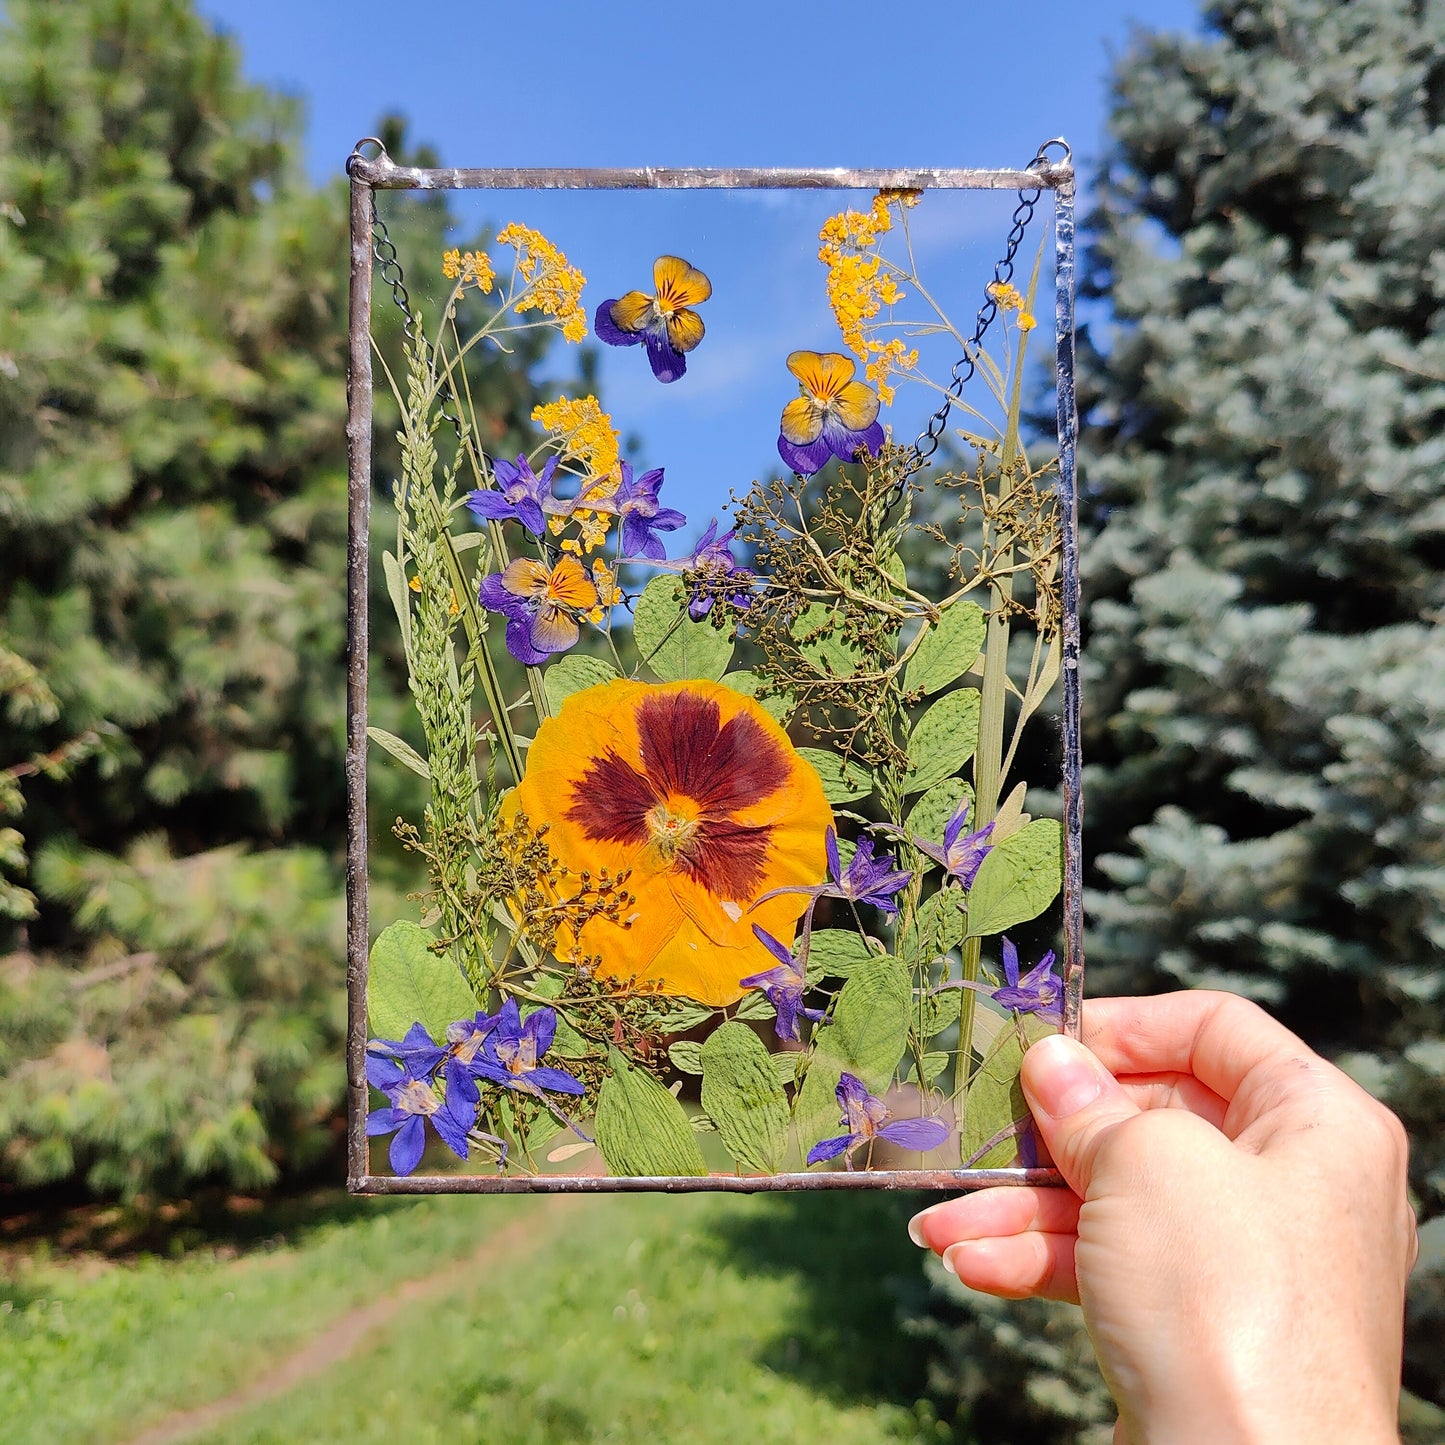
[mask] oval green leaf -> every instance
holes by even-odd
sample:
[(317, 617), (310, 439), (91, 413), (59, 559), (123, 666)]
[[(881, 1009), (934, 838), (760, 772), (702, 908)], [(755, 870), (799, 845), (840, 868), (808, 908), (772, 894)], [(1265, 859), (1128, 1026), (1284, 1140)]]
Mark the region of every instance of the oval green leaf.
[(963, 600), (943, 611), (936, 623), (929, 624), (917, 649), (909, 661), (904, 674), (904, 691), (928, 694), (937, 692), (964, 674), (978, 658), (984, 642), (986, 630), (986, 613), (975, 601)]
[(596, 1143), (613, 1175), (636, 1177), (678, 1177), (706, 1175), (707, 1168), (686, 1113), (675, 1097), (646, 1071), (632, 1067), (616, 1048), (609, 1049), (611, 1073), (601, 1087), (595, 1122)]
[(603, 659), (574, 654), (562, 658), (550, 665), (543, 674), (543, 688), (549, 709), (555, 715), (566, 698), (578, 692), (615, 680), (620, 674), (612, 664)]
[(984, 1168), (1007, 1167), (1017, 1158), (1017, 1138), (1006, 1137), (975, 1159), (974, 1155), (998, 1134), (1030, 1114), (1018, 1079), (1024, 1047), (1017, 1029), (1008, 1026), (999, 1032), (969, 1087), (965, 1100), (960, 1142), (961, 1160), (972, 1160), (971, 1167)]
[(684, 584), (676, 577), (662, 576), (652, 579), (637, 601), (634, 614), (634, 638), (640, 659), (661, 682), (695, 679), (717, 680), (723, 677), (735, 646), (725, 632), (705, 622), (694, 622), (686, 615)]
[(394, 758), (422, 778), (430, 781), (431, 776), (428, 763), (411, 746), (398, 736), (379, 728), (368, 726), (366, 730), (369, 738), (375, 742)]
[(702, 1078), (701, 1101), (726, 1147), (743, 1171), (776, 1174), (781, 1163), (789, 1122), (789, 1105), (769, 1052), (755, 1033), (742, 1022), (725, 1022), (706, 1040), (701, 1049)]
[(865, 658), (848, 640), (846, 620), (839, 617), (835, 610), (815, 601), (803, 609), (792, 624), (791, 631), (801, 654), (823, 677), (845, 678), (859, 671)]
[(982, 696), (977, 689), (964, 688), (945, 695), (928, 708), (915, 725), (910, 735), (907, 749), (908, 765), (902, 785), (906, 793), (923, 792), (955, 774), (972, 757), (977, 745)]
[(436, 1042), (443, 1041), (448, 1024), (474, 1015), (480, 1008), (472, 990), (453, 961), (429, 951), (434, 937), (413, 922), (398, 920), (381, 933), (371, 948), (367, 987), (367, 1007), (372, 1037), (399, 1041), (414, 1023), (420, 1022)]
[[(967, 781), (958, 777), (951, 777), (929, 788), (918, 800), (907, 815), (905, 830), (910, 834), (941, 845), (947, 823), (964, 800), (973, 801), (973, 788)], [(930, 859), (929, 866), (935, 866)]]
[(812, 932), (807, 963), (808, 974), (848, 978), (860, 968), (879, 956), (856, 930), (829, 928)]
[(812, 748), (801, 748), (797, 751), (817, 772), (822, 783), (824, 795), (828, 802), (836, 804), (857, 800), (866, 797), (874, 790), (874, 780), (868, 770), (856, 762), (825, 750)]
[(723, 684), (744, 695), (755, 699), (766, 712), (781, 724), (785, 724), (795, 709), (796, 703), (791, 693), (773, 690), (769, 680), (756, 672), (741, 670), (725, 674), (720, 680)]
[(1038, 916), (1051, 904), (1063, 885), (1062, 827), (1055, 819), (1035, 819), (989, 852), (980, 867), (968, 895), (967, 935), (972, 938), (993, 935)]

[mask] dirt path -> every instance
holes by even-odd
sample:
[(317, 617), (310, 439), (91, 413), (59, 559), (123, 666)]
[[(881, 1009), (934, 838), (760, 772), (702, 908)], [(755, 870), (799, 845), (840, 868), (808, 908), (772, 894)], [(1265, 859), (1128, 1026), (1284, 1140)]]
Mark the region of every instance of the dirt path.
[[(230, 1394), (195, 1408), (174, 1412), (132, 1439), (128, 1445), (176, 1445), (223, 1423), (234, 1415), (281, 1395), (341, 1364), (405, 1309), (455, 1288), (459, 1277), (459, 1265), (454, 1262), (428, 1276), (406, 1282), (386, 1296), (345, 1314), (280, 1364), (260, 1374)], [(535, 1212), (500, 1229), (461, 1265), (461, 1276), (535, 1248), (538, 1234), (552, 1229), (556, 1216), (576, 1203), (575, 1198), (549, 1196)]]

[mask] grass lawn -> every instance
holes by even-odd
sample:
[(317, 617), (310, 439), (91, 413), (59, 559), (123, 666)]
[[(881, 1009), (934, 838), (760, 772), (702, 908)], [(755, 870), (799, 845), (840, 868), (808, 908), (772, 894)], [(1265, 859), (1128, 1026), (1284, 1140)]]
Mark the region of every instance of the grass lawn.
[[(199, 1251), (178, 1261), (33, 1260), (13, 1272), (0, 1293), (0, 1385), (6, 1441), (126, 1442), (169, 1413), (222, 1397), (272, 1368), (367, 1301), (420, 1277), (444, 1276), (425, 1297), (409, 1301), (347, 1358), (287, 1392), (209, 1425), (197, 1439), (226, 1444), (484, 1440), (512, 1445), (564, 1442), (826, 1442), (830, 1445), (955, 1439), (917, 1400), (925, 1381), (923, 1352), (893, 1324), (900, 1296), (923, 1288), (918, 1255), (901, 1231), (910, 1202), (876, 1195), (812, 1197), (607, 1197), (565, 1201), (441, 1198), (413, 1201), (337, 1201), (283, 1238), (251, 1252)], [(471, 1264), (488, 1235), (506, 1228), (506, 1248)]]

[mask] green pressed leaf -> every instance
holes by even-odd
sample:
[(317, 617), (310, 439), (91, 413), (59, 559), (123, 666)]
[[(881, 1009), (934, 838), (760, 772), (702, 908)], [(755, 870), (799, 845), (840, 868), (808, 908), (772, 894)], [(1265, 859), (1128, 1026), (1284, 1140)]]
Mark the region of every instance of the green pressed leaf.
[[(923, 1073), (922, 1083), (927, 1087), (931, 1085), (947, 1067), (950, 1057), (947, 1052), (926, 1052), (922, 1057)], [(916, 1077), (918, 1070), (911, 1064), (905, 1077), (909, 1079)]]
[(448, 1024), (474, 1015), (480, 1007), (471, 989), (454, 963), (429, 951), (434, 938), (415, 923), (400, 920), (383, 931), (371, 948), (367, 990), (368, 1017), (373, 1038), (400, 1040), (414, 1023), (420, 1022), (436, 1042), (443, 1041)]
[(956, 773), (972, 757), (977, 745), (982, 696), (977, 689), (966, 688), (947, 694), (929, 707), (915, 725), (910, 735), (907, 749), (908, 765), (903, 784), (905, 793), (922, 792)]
[(428, 763), (408, 744), (402, 739), (391, 733), (379, 728), (368, 726), (366, 731), (368, 736), (394, 758), (422, 778), (430, 781), (431, 775)]
[(968, 894), (968, 937), (981, 937), (995, 934), (1040, 915), (1061, 891), (1063, 875), (1062, 827), (1053, 819), (1036, 819), (988, 852)]
[(689, 679), (722, 679), (735, 646), (726, 633), (705, 622), (694, 622), (686, 615), (684, 587), (680, 579), (670, 576), (654, 577), (637, 601), (634, 614), (634, 638), (641, 660), (661, 682)]
[(813, 931), (808, 958), (808, 972), (835, 977), (848, 978), (859, 968), (878, 956), (857, 931), (846, 929), (822, 929)]
[(388, 594), (396, 614), (405, 652), (410, 653), (409, 645), (411, 617), (407, 582), (402, 568), (396, 556), (388, 551), (383, 554), (383, 568)]
[(760, 707), (782, 725), (786, 723), (797, 705), (791, 693), (784, 691), (768, 691), (759, 697), (760, 692), (769, 687), (769, 681), (761, 675), (751, 671), (742, 670), (725, 674), (720, 680), (725, 685), (757, 701)]
[(730, 1021), (717, 1029), (702, 1046), (702, 1104), (728, 1150), (742, 1170), (767, 1174), (777, 1173), (786, 1142), (789, 1119), (789, 1105), (770, 1055), (758, 1036), (744, 1024)]
[(800, 653), (824, 676), (845, 678), (859, 671), (864, 661), (864, 654), (849, 641), (847, 620), (823, 603), (812, 603), (801, 611), (791, 628), (794, 639), (798, 641)]
[(679, 1040), (668, 1047), (669, 1059), (680, 1072), (696, 1075), (702, 1073), (701, 1044), (694, 1040)]
[(543, 673), (543, 687), (548, 705), (554, 715), (567, 697), (591, 687), (607, 683), (620, 676), (613, 664), (602, 659), (578, 655), (569, 655), (553, 663)]
[(908, 971), (894, 958), (879, 958), (857, 968), (840, 990), (830, 1021), (820, 1027), (814, 1037), (814, 1055), (794, 1106), (794, 1120), (803, 1151), (831, 1132), (839, 1114), (835, 1091), (844, 1070), (859, 1078), (872, 1093), (882, 1093), (892, 1079), (907, 1044), (912, 995)]
[[(1013, 1123), (1027, 1117), (1029, 1112), (1018, 1080), (1024, 1046), (1016, 1029), (1008, 1027), (1000, 1030), (979, 1069), (975, 1074), (966, 1095), (960, 1145), (962, 1160), (968, 1160), (992, 1138)], [(1017, 1139), (1009, 1136), (972, 1163), (977, 1168), (1005, 1167), (1013, 1163), (1017, 1154)]]
[(962, 891), (954, 886), (936, 891), (920, 906), (912, 924), (899, 941), (899, 953), (910, 966), (918, 966), (932, 962), (960, 944), (965, 936), (965, 920), (960, 905), (964, 897)]
[(925, 1041), (934, 1037), (960, 1021), (960, 990), (950, 989), (941, 992), (923, 995), (915, 1004), (914, 1022), (919, 1034)]
[(942, 844), (946, 824), (964, 800), (973, 802), (973, 787), (963, 778), (952, 777), (934, 785), (920, 797), (908, 814), (905, 824), (905, 832), (937, 844)]
[(984, 642), (986, 630), (986, 614), (976, 602), (966, 600), (957, 603), (943, 612), (936, 623), (930, 624), (905, 670), (903, 686), (906, 691), (928, 694), (938, 691), (964, 674), (977, 659)]
[(779, 1081), (786, 1086), (796, 1085), (799, 1067), (807, 1058), (806, 1052), (800, 1051), (784, 1051), (769, 1055)]
[(702, 1176), (708, 1172), (687, 1114), (674, 1096), (661, 1083), (640, 1069), (633, 1068), (616, 1048), (609, 1049), (611, 1074), (602, 1084), (595, 1120), (596, 1143), (614, 1176)]
[(762, 990), (750, 990), (738, 1006), (735, 1016), (742, 1019), (769, 1019), (776, 1016), (776, 1010)]
[(687, 1031), (706, 1021), (713, 1016), (714, 1010), (702, 1005), (685, 1002), (654, 1019), (653, 1027), (664, 1033), (677, 1033)]
[(874, 781), (867, 769), (855, 762), (828, 751), (812, 748), (802, 748), (797, 751), (815, 770), (821, 779), (825, 798), (835, 804), (858, 800), (867, 796), (873, 791)]

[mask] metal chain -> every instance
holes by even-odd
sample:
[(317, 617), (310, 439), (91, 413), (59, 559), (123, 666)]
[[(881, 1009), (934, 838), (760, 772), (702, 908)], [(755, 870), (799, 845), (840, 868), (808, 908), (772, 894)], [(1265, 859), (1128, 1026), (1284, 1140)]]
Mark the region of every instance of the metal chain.
[[(1011, 283), (1018, 250), (1042, 192), (1042, 188), (1026, 188), (1020, 190), (1003, 258), (995, 264), (992, 282), (985, 288), (985, 299), (977, 314), (974, 332), (959, 360), (953, 365), (948, 393), (914, 444), (912, 458), (893, 486), (885, 510), (890, 511), (901, 502), (912, 475), (927, 465), (936, 450), (952, 408), (975, 373), (982, 342), (999, 309), (994, 290)], [(1050, 148), (1062, 146), (1065, 162), (1072, 156), (1067, 143), (1057, 138), (1043, 143), (1025, 169), (1034, 170), (1048, 165)]]

